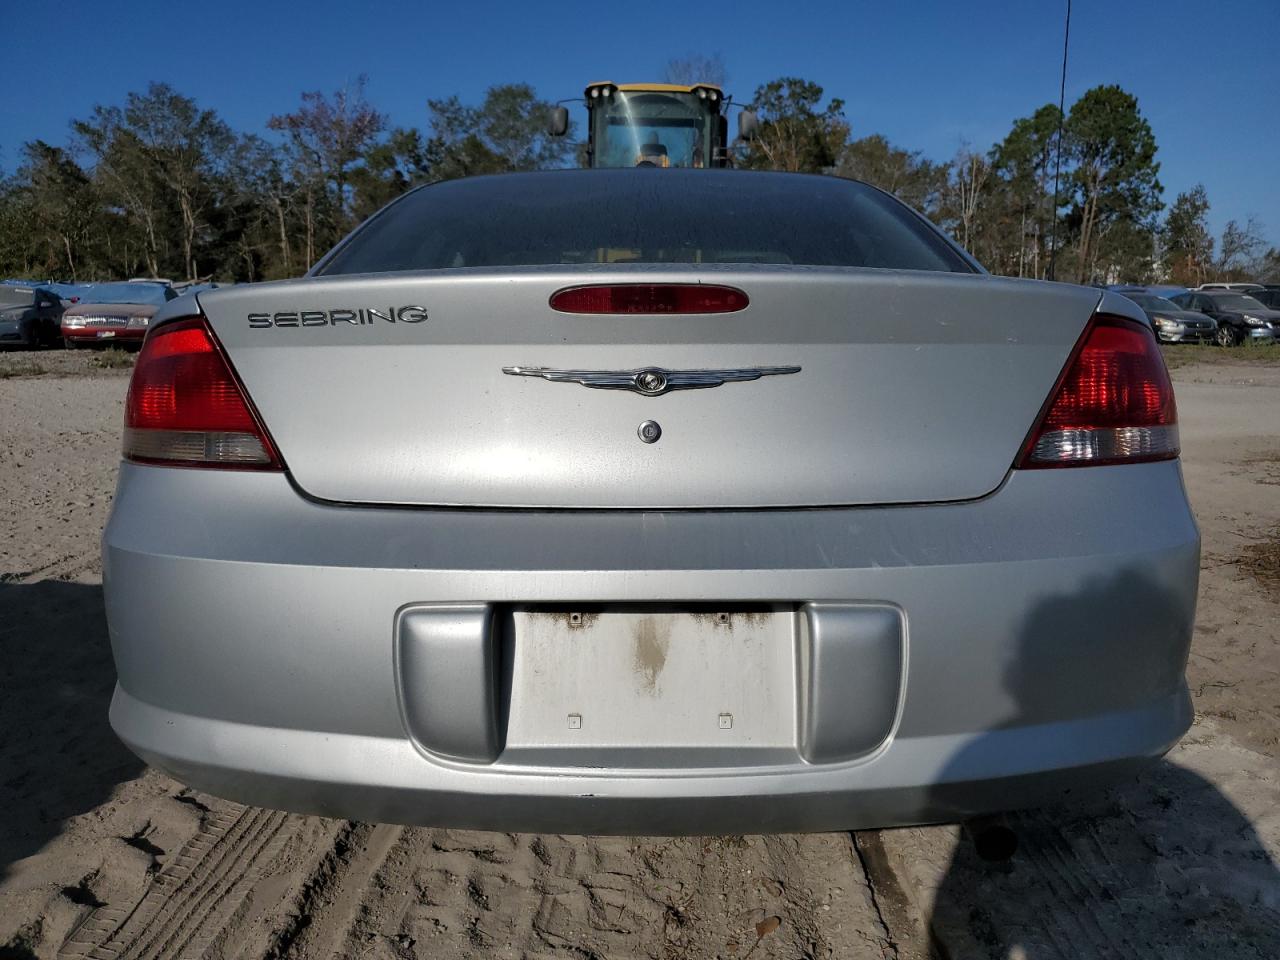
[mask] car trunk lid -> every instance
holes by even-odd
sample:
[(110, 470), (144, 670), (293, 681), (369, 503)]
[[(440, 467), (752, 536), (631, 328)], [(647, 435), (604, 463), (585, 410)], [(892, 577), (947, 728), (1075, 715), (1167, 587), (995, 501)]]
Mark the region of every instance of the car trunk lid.
[[(200, 302), (301, 490), (318, 499), (367, 504), (549, 508), (750, 508), (942, 502), (978, 498), (999, 487), (1098, 300), (1098, 291), (972, 275), (832, 268), (607, 268), (526, 268), (320, 278), (226, 289), (199, 295)], [(547, 303), (556, 290), (585, 283), (685, 283), (697, 281), (735, 286), (751, 299), (741, 312), (698, 315), (581, 315), (556, 312)], [(652, 396), (503, 371), (528, 367), (599, 373), (653, 368), (679, 372), (797, 366), (799, 371)], [(660, 425), (660, 439), (643, 443), (638, 428), (648, 420)]]

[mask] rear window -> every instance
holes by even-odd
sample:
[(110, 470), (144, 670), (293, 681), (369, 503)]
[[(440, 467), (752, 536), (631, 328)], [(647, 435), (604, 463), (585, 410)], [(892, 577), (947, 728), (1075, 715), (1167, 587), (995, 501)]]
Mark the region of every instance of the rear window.
[(7, 308), (15, 306), (28, 305), (35, 301), (35, 293), (33, 289), (0, 285), (0, 308)]
[(626, 263), (788, 264), (973, 272), (973, 268), (934, 229), (895, 199), (865, 184), (829, 177), (731, 171), (692, 171), (645, 169), (548, 172), (462, 179), (436, 184), (407, 194), (364, 225), (316, 269), (318, 275), (476, 267)]
[(1170, 300), (1158, 296), (1135, 294), (1125, 294), (1128, 298), (1136, 303), (1143, 308), (1149, 310), (1177, 310), (1179, 306)]
[(81, 295), (81, 299), (86, 303), (109, 304), (160, 305), (175, 297), (170, 288), (158, 284), (125, 282), (123, 283), (109, 283), (90, 285)]
[(1263, 305), (1253, 297), (1241, 294), (1215, 294), (1213, 300), (1220, 309), (1231, 311), (1258, 309)]

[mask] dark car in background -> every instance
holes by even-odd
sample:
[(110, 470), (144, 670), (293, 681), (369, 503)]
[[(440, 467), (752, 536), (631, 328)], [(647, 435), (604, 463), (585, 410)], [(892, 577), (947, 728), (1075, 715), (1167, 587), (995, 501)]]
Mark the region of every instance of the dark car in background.
[(146, 334), (151, 318), (160, 307), (179, 296), (167, 282), (128, 281), (93, 285), (84, 292), (80, 302), (66, 310), (62, 317), (61, 332), (67, 348), (94, 344), (121, 343), (138, 346)]
[(1194, 290), (1173, 298), (1173, 302), (1183, 309), (1200, 312), (1213, 318), (1218, 324), (1216, 340), (1221, 346), (1232, 346), (1246, 342), (1273, 342), (1280, 338), (1280, 310), (1269, 309), (1251, 294), (1218, 290)]
[(1151, 322), (1158, 338), (1162, 342), (1174, 343), (1181, 342), (1202, 342), (1215, 340), (1218, 328), (1217, 322), (1211, 316), (1192, 310), (1184, 309), (1170, 299), (1145, 292), (1123, 292), (1125, 296), (1139, 306)]
[(53, 282), (40, 285), (44, 288), (57, 295), (63, 302), (64, 306), (68, 307), (81, 301), (89, 290), (93, 288), (94, 284), (86, 283)]
[(59, 323), (64, 308), (60, 298), (45, 288), (5, 284), (0, 286), (0, 347), (24, 347), (32, 349), (56, 344), (59, 337)]
[(1230, 291), (1250, 294), (1265, 287), (1261, 284), (1250, 282), (1207, 282), (1195, 287), (1194, 291)]

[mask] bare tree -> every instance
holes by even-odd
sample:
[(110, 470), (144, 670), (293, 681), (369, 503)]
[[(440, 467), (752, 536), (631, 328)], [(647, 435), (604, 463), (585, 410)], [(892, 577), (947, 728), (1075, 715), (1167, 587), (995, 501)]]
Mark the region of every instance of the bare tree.
[[(323, 179), (325, 191), (332, 187), (332, 200), (340, 218), (345, 221), (349, 214), (350, 204), (348, 185), (350, 171), (377, 139), (386, 126), (386, 117), (367, 103), (364, 97), (366, 79), (362, 74), (352, 87), (342, 89), (329, 96), (317, 91), (302, 93), (302, 106), (292, 113), (271, 117), (267, 124), (270, 129), (286, 133), (298, 156), (297, 169), (316, 173)], [(308, 209), (314, 211), (315, 203), (311, 202)]]
[(720, 52), (716, 52), (710, 56), (692, 53), (668, 61), (664, 70), (664, 81), (673, 84), (692, 85), (698, 83), (714, 84), (723, 88), (730, 78)]
[(953, 161), (947, 189), (951, 193), (955, 219), (959, 225), (959, 242), (967, 249), (972, 250), (981, 204), (991, 172), (991, 165), (986, 156), (973, 151), (967, 146), (962, 146)]
[(1216, 266), (1218, 280), (1249, 279), (1259, 270), (1267, 247), (1262, 225), (1251, 215), (1243, 225), (1231, 219), (1224, 228), (1219, 244), (1219, 257)]

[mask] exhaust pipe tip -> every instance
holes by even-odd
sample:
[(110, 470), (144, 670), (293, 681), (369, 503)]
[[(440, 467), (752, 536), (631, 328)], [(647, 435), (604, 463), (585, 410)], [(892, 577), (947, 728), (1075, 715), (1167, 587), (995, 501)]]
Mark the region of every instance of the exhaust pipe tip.
[(979, 858), (988, 862), (1006, 862), (1015, 855), (1018, 845), (1017, 833), (1007, 825), (1003, 818), (981, 818), (965, 822), (964, 828)]

